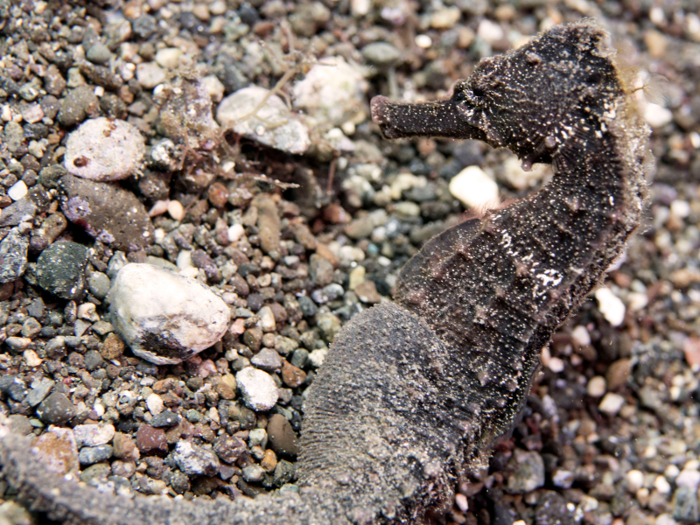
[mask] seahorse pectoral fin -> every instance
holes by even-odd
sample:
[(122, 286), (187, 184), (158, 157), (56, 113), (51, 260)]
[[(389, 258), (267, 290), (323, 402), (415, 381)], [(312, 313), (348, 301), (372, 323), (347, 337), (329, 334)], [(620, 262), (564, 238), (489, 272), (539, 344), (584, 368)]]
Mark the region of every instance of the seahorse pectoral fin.
[(460, 139), (470, 139), (485, 140), (483, 131), (469, 123), (463, 112), (457, 108), (458, 102), (453, 98), (434, 102), (414, 104), (394, 102), (383, 96), (375, 96), (371, 102), (371, 111), (373, 120), (378, 123), (383, 134), (387, 138), (398, 138), (414, 136), (427, 136), (446, 137)]

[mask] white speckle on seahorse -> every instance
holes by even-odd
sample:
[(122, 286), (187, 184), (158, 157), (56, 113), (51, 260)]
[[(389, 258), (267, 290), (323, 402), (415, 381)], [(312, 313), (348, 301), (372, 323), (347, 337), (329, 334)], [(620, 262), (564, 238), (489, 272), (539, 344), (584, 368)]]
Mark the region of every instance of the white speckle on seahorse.
[(533, 291), (533, 296), (535, 297), (543, 295), (549, 289), (561, 283), (563, 277), (556, 269), (548, 269), (541, 273), (535, 275), (535, 278), (540, 280), (541, 284), (536, 285)]

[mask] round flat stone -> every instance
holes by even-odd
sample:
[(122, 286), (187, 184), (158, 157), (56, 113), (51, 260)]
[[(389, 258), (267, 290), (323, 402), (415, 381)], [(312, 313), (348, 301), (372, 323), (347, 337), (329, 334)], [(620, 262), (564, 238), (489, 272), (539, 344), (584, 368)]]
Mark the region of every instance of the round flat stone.
[(70, 134), (67, 142), (64, 163), (65, 168), (72, 174), (83, 178), (101, 181), (110, 181), (122, 179), (132, 174), (140, 165), (145, 152), (145, 146), (143, 137), (137, 128), (126, 122), (121, 120), (102, 118), (85, 121), (77, 130)]

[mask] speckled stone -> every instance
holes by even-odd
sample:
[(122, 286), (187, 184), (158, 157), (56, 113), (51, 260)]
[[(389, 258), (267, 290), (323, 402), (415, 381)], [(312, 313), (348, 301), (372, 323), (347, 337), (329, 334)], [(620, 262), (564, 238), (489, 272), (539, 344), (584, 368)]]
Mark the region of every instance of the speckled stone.
[(88, 249), (84, 245), (67, 241), (61, 241), (54, 243), (42, 252), (37, 261), (36, 273), (40, 286), (49, 292), (64, 299), (75, 299), (81, 295), (85, 286), (84, 272), (88, 258)]
[(69, 136), (66, 146), (64, 165), (68, 172), (74, 175), (88, 179), (102, 181), (109, 181), (122, 179), (129, 176), (139, 167), (145, 152), (145, 146), (143, 137), (137, 128), (124, 121), (104, 118), (98, 118), (87, 121)]
[(229, 324), (230, 312), (228, 305), (207, 287), (199, 282), (166, 269), (147, 264), (126, 264), (119, 272), (109, 294), (112, 322), (116, 330), (136, 355), (156, 364), (176, 364), (211, 346), (223, 337)]
[(92, 181), (66, 174), (60, 180), (60, 186), (66, 196), (61, 205), (67, 219), (84, 228), (88, 234), (103, 243), (127, 252), (138, 250), (152, 244), (154, 237), (154, 229), (144, 206), (132, 192), (112, 184)]

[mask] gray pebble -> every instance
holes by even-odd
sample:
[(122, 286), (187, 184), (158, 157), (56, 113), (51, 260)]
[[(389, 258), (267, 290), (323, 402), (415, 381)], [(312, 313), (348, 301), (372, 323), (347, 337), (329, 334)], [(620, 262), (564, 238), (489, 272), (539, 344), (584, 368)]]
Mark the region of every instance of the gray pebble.
[(93, 371), (100, 367), (104, 365), (105, 362), (101, 355), (97, 350), (91, 350), (85, 353), (85, 366), (88, 371)]
[(81, 295), (85, 287), (84, 271), (88, 257), (88, 250), (84, 245), (67, 241), (61, 241), (53, 244), (43, 251), (37, 261), (36, 274), (40, 286), (47, 291), (65, 299), (74, 299)]
[(109, 445), (102, 445), (94, 447), (84, 447), (79, 450), (79, 461), (82, 467), (105, 461), (112, 457), (113, 453), (113, 447)]
[(242, 475), (244, 480), (248, 482), (256, 482), (260, 481), (263, 477), (265, 472), (259, 465), (255, 464), (245, 467), (242, 471)]
[(13, 153), (19, 149), (24, 139), (24, 131), (21, 125), (15, 121), (11, 121), (4, 125), (4, 141), (9, 151)]
[(172, 454), (172, 459), (182, 472), (189, 475), (201, 475), (212, 476), (217, 474), (219, 469), (220, 463), (218, 457), (211, 451), (187, 441), (179, 441), (174, 452)]
[(21, 277), (25, 272), (27, 267), (27, 252), (29, 244), (29, 239), (20, 233), (19, 228), (13, 228), (7, 236), (0, 243), (0, 284), (14, 281)]
[(31, 385), (31, 389), (28, 393), (26, 399), (29, 405), (33, 407), (38, 405), (44, 400), (55, 384), (54, 381), (47, 378), (41, 378), (37, 383), (36, 381)]
[(280, 355), (274, 350), (270, 348), (263, 348), (260, 352), (251, 358), (251, 363), (257, 367), (269, 372), (279, 371), (282, 365), (282, 361)]
[(0, 218), (0, 227), (15, 226), (23, 222), (31, 221), (35, 216), (37, 209), (33, 201), (29, 198), (24, 198), (14, 202), (9, 206), (3, 209)]
[(310, 297), (306, 296), (301, 296), (297, 299), (301, 307), (304, 317), (313, 317), (318, 312), (318, 308), (311, 299)]
[(688, 486), (681, 486), (675, 491), (673, 499), (673, 510), (672, 517), (676, 520), (684, 522), (689, 522), (696, 523), (700, 521), (700, 512), (697, 495), (693, 488)]
[(33, 317), (28, 317), (24, 322), (22, 326), (21, 333), (22, 336), (28, 338), (32, 338), (39, 334), (43, 326)]
[(58, 115), (58, 120), (62, 126), (71, 127), (84, 121), (88, 115), (96, 114), (99, 109), (99, 101), (92, 89), (87, 86), (81, 86), (72, 90), (61, 102), (61, 108)]
[(509, 465), (513, 470), (513, 474), (509, 477), (507, 491), (513, 494), (525, 494), (545, 485), (545, 475), (544, 462), (540, 454), (534, 451), (527, 452), (520, 449), (515, 449), (515, 453)]
[(153, 16), (146, 14), (141, 14), (132, 24), (132, 31), (139, 39), (146, 40), (157, 30), (157, 24), (156, 20)]
[(98, 299), (102, 300), (108, 293), (111, 286), (111, 282), (108, 276), (101, 272), (92, 272), (89, 276), (87, 281), (89, 292)]
[(299, 368), (303, 368), (307, 365), (309, 357), (309, 353), (306, 349), (300, 348), (295, 350), (290, 361), (291, 364)]
[(373, 65), (384, 68), (393, 66), (397, 64), (401, 57), (401, 52), (394, 46), (386, 42), (374, 42), (369, 44), (362, 49), (362, 54), (366, 61)]
[(178, 415), (170, 410), (166, 410), (151, 418), (150, 425), (156, 428), (172, 427), (178, 423), (179, 419)]
[(100, 43), (96, 43), (90, 47), (87, 52), (86, 57), (92, 63), (101, 65), (107, 63), (110, 59), (112, 55), (108, 48), (104, 44)]
[(284, 460), (280, 460), (277, 465), (274, 471), (273, 478), (273, 482), (275, 486), (279, 486), (291, 482), (294, 477), (295, 471), (295, 466), (291, 462)]
[(108, 476), (111, 474), (111, 468), (109, 464), (103, 463), (98, 463), (89, 466), (83, 470), (80, 475), (80, 480), (85, 483), (93, 486), (105, 484)]
[(65, 394), (58, 392), (54, 392), (47, 397), (39, 406), (37, 410), (37, 414), (44, 423), (62, 426), (66, 424), (73, 416), (75, 412), (75, 408), (72, 402), (67, 398)]

